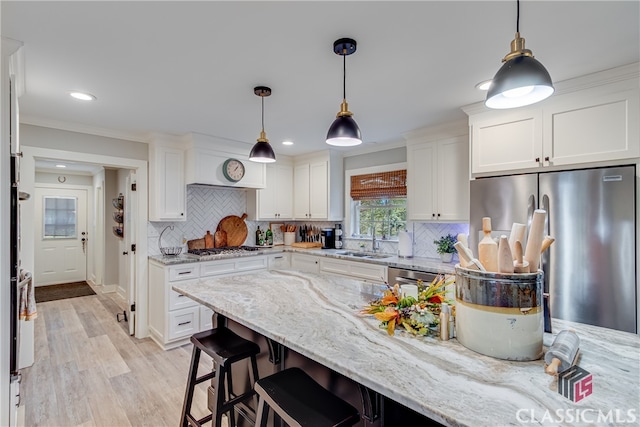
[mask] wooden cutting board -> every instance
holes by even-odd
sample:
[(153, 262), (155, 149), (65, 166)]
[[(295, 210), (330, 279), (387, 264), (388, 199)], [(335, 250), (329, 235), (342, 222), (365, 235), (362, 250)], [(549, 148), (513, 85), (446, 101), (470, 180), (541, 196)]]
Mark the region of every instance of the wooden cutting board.
[(322, 247), (322, 243), (318, 242), (295, 242), (291, 244), (292, 247), (303, 248), (318, 248)]
[(247, 237), (248, 231), (245, 221), (247, 214), (243, 213), (244, 214), (240, 217), (233, 215), (224, 218), (218, 223), (217, 231), (224, 231), (226, 234), (227, 242), (227, 246), (239, 246), (243, 244)]
[(223, 248), (228, 246), (227, 241), (227, 235), (225, 231), (219, 230), (214, 233), (214, 247), (217, 248)]
[(196, 239), (187, 241), (188, 249), (190, 250), (201, 249), (205, 249), (205, 240), (206, 239), (202, 238), (200, 239)]

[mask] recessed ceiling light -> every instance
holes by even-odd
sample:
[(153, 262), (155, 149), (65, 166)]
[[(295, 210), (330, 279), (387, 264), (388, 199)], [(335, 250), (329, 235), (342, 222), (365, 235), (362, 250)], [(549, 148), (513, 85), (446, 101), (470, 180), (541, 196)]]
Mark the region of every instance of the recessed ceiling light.
[(492, 80), (490, 79), (491, 80), (486, 80), (481, 82), (477, 84), (476, 85), (475, 87), (479, 90), (487, 91), (488, 90), (490, 85), (491, 85)]
[(76, 99), (84, 101), (90, 101), (98, 99), (93, 95), (87, 93), (79, 92), (70, 92), (70, 96)]
[(282, 145), (293, 145), (294, 143), (292, 141), (286, 140), (282, 142)]
[(59, 168), (66, 168), (66, 165), (60, 164), (56, 164), (56, 167)]

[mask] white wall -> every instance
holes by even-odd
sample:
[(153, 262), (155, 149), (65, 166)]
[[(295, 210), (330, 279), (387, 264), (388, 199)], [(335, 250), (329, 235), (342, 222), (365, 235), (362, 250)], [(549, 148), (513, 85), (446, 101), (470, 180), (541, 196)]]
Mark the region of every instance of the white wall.
[(69, 174), (45, 172), (36, 172), (35, 177), (35, 182), (39, 184), (49, 184), (58, 185), (62, 184), (69, 185), (73, 185), (92, 186), (93, 182), (92, 176), (88, 175)]
[(93, 285), (100, 286), (104, 285), (105, 242), (105, 231), (104, 227), (106, 214), (106, 209), (104, 189), (105, 185), (105, 170), (103, 169), (92, 177), (93, 192), (94, 196), (93, 200), (94, 214), (90, 219), (89, 229), (91, 234), (89, 236), (89, 247), (93, 255), (88, 264), (88, 278)]

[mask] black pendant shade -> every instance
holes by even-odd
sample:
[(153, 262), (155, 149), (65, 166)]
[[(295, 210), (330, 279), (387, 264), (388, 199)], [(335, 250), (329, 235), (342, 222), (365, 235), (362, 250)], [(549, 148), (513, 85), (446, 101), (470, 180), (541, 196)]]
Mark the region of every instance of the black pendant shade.
[(517, 0), (517, 14), (515, 39), (511, 42), (511, 51), (503, 58), (504, 63), (494, 77), (488, 90), (485, 105), (490, 108), (497, 109), (503, 109), (514, 108), (529, 105), (543, 100), (553, 94), (554, 89), (550, 75), (542, 64), (534, 58), (531, 50), (525, 48), (525, 39), (520, 37), (519, 28), (519, 0)]
[(328, 131), (326, 139), (327, 144), (335, 146), (354, 146), (362, 143), (362, 139), (360, 130), (356, 122), (352, 117), (353, 113), (348, 110), (348, 105), (346, 99), (346, 57), (356, 51), (356, 41), (348, 38), (343, 38), (334, 42), (334, 53), (343, 57), (343, 100), (341, 104), (341, 108)]
[(262, 129), (259, 137), (253, 147), (249, 155), (249, 160), (252, 161), (262, 163), (271, 163), (276, 161), (276, 156), (267, 138), (264, 129), (264, 97), (271, 95), (271, 89), (264, 86), (258, 86), (254, 88), (254, 93), (262, 98)]

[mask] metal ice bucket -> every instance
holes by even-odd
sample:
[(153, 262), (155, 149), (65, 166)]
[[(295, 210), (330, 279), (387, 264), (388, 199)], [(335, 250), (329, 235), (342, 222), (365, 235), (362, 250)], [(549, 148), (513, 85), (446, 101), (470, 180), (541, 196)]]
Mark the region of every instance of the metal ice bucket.
[(459, 342), (466, 347), (479, 353), (501, 359), (523, 361), (539, 359), (543, 353), (543, 310), (542, 306), (543, 272), (520, 274), (510, 274), (492, 273), (466, 269), (456, 265), (456, 336)]

